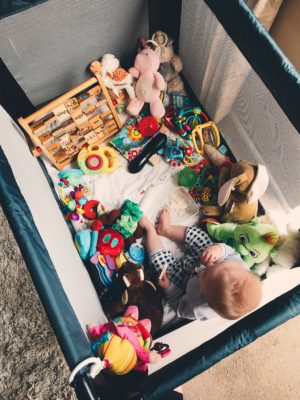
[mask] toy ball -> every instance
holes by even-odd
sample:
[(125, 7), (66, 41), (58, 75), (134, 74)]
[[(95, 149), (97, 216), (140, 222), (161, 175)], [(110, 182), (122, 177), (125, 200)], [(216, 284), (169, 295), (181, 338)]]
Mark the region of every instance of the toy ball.
[(198, 179), (198, 175), (193, 169), (189, 168), (184, 168), (186, 169), (181, 170), (178, 175), (178, 180), (180, 185), (185, 187), (189, 188), (195, 185), (196, 185)]
[(108, 146), (103, 146), (101, 147), (97, 145), (91, 145), (86, 148), (83, 148), (79, 153), (77, 158), (77, 162), (79, 167), (84, 174), (89, 174), (110, 173), (116, 170), (118, 165), (117, 160), (117, 155), (114, 149)]
[(117, 375), (122, 375), (126, 374), (132, 370), (135, 366), (137, 362), (137, 357), (135, 349), (129, 341), (120, 337), (113, 333), (107, 332), (106, 336), (98, 348), (97, 353), (102, 358), (106, 358), (110, 360), (110, 370)]
[(148, 116), (143, 118), (142, 118), (137, 127), (141, 134), (145, 137), (150, 136), (150, 137), (154, 135), (158, 132), (160, 127), (158, 123), (156, 118), (152, 116)]

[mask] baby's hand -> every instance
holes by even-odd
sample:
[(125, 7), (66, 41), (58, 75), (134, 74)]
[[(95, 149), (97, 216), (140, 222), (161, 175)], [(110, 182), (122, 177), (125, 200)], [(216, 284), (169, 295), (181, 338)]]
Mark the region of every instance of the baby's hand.
[(168, 277), (169, 273), (167, 271), (166, 274), (165, 272), (159, 280), (158, 278), (158, 282), (159, 286), (163, 288), (163, 289), (167, 289), (170, 285), (170, 281)]
[(213, 264), (217, 261), (218, 261), (222, 253), (222, 251), (221, 247), (217, 244), (215, 245), (210, 246), (201, 253), (200, 258), (201, 263), (205, 265), (209, 265)]

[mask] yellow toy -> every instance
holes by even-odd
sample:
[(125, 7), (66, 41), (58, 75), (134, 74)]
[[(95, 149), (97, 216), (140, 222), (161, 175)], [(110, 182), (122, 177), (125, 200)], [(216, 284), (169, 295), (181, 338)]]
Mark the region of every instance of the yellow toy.
[(91, 145), (86, 148), (83, 148), (79, 153), (77, 158), (77, 162), (79, 167), (84, 174), (89, 174), (110, 173), (115, 171), (118, 167), (117, 154), (115, 150), (108, 146), (103, 146), (101, 147), (97, 145)]
[(192, 139), (195, 150), (198, 154), (204, 155), (204, 146), (205, 144), (209, 144), (215, 148), (219, 147), (220, 143), (220, 136), (219, 131), (216, 125), (213, 121), (209, 121), (209, 122), (203, 124), (199, 124), (193, 129), (192, 134)]

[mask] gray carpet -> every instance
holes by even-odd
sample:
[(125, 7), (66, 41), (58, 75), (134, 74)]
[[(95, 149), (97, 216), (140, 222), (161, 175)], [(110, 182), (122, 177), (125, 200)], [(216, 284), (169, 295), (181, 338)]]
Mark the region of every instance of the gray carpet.
[(54, 400), (75, 399), (72, 389), (68, 387), (67, 382), (69, 371), (40, 301), (34, 287), (12, 233), (0, 207), (0, 309), (1, 321), (0, 352), (1, 356), (0, 377), (0, 400)]
[[(67, 367), (25, 266), (19, 250), (0, 207), (0, 305), (1, 325), (0, 347), (1, 351), (0, 382), (0, 400), (69, 400), (76, 399), (73, 390), (67, 386), (69, 371)], [(281, 326), (238, 352), (227, 358), (183, 386), (185, 400), (295, 400), (300, 398), (300, 348), (299, 344), (300, 332), (300, 318), (298, 317)]]

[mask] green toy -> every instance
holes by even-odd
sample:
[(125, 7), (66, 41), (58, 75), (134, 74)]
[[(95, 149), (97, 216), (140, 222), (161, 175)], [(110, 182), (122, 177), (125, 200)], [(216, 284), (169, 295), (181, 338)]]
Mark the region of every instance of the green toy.
[(122, 206), (121, 211), (121, 215), (119, 219), (112, 225), (112, 229), (119, 231), (124, 237), (126, 239), (133, 235), (137, 228), (139, 220), (142, 218), (143, 213), (140, 209), (139, 205), (129, 200), (125, 200)]
[(241, 256), (246, 265), (250, 268), (263, 261), (269, 256), (276, 256), (277, 251), (274, 247), (278, 241), (279, 235), (273, 225), (267, 224), (260, 224), (258, 220), (254, 219), (251, 223), (238, 225), (233, 223), (225, 223), (221, 224), (207, 223), (207, 230), (210, 236), (218, 241), (223, 242), (233, 247)]

